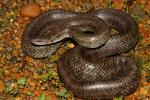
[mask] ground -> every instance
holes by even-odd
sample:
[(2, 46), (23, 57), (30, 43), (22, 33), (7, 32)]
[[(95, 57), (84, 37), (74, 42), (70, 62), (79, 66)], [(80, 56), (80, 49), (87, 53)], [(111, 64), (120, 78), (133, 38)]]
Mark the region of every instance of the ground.
[[(93, 8), (96, 9), (109, 8), (113, 8), (122, 10), (130, 14), (137, 22), (139, 26), (140, 36), (140, 41), (136, 48), (129, 53), (130, 57), (131, 57), (137, 61), (140, 67), (141, 75), (141, 82), (139, 87), (136, 92), (129, 96), (124, 99), (129, 100), (150, 100), (150, 1), (148, 0), (0, 0), (0, 100), (30, 100), (34, 99), (43, 100), (80, 100), (73, 97), (73, 95), (65, 89), (63, 85), (59, 80), (57, 73), (57, 66), (56, 62), (61, 54), (67, 49), (74, 47), (73, 43), (67, 42), (66, 44), (62, 45), (60, 49), (53, 55), (45, 59), (34, 59), (27, 56), (22, 52), (21, 45), (21, 38), (23, 31), (25, 27), (33, 18), (46, 11), (50, 9), (57, 9), (61, 8), (63, 9), (70, 10), (78, 12), (84, 12), (88, 11)], [(121, 96), (120, 98), (114, 98), (114, 100), (122, 100)]]

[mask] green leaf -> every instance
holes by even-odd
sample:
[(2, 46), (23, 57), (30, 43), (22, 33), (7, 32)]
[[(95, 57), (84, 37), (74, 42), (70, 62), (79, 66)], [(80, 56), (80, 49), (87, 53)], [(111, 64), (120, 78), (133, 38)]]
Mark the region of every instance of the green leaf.
[(16, 82), (20, 85), (25, 85), (26, 81), (26, 78), (22, 78), (20, 79)]
[(123, 97), (121, 96), (117, 98), (115, 96), (114, 100), (123, 100)]
[(53, 67), (51, 67), (49, 71), (49, 77), (51, 78), (55, 78), (56, 76), (56, 72), (55, 72)]
[(138, 22), (139, 21), (140, 21), (141, 18), (138, 16), (134, 14), (134, 15), (131, 16)]
[(66, 96), (64, 95), (68, 92), (65, 90), (59, 92), (58, 91), (57, 96), (64, 97)]
[(14, 89), (10, 86), (8, 86), (5, 88), (5, 92), (8, 93), (12, 91)]
[(44, 74), (42, 75), (41, 76), (41, 82), (46, 82), (48, 80), (49, 76), (48, 74)]
[(107, 0), (107, 5), (108, 3), (109, 8), (115, 8), (113, 4), (113, 1), (111, 0)]
[(46, 97), (44, 93), (42, 93), (38, 98), (38, 100), (46, 100)]
[(56, 62), (58, 60), (56, 56), (52, 55), (49, 57), (49, 58), (52, 63)]
[(53, 68), (54, 64), (53, 63), (48, 66), (51, 68)]
[(7, 87), (6, 85), (5, 92), (8, 94), (14, 95), (18, 94), (19, 89), (18, 88), (14, 88), (10, 86), (12, 85), (8, 85)]
[(55, 80), (56, 76), (56, 73), (53, 67), (53, 63), (49, 65), (49, 69), (48, 73), (43, 73), (45, 74), (41, 75), (41, 82), (46, 82), (49, 78), (51, 80), (53, 77)]

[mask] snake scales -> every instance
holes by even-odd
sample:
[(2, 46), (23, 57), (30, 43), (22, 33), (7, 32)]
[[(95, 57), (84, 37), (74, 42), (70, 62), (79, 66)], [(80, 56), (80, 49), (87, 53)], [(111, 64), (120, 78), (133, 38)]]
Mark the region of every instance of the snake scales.
[[(130, 94), (134, 92), (138, 86), (140, 77), (138, 67), (133, 60), (127, 57), (122, 56), (121, 54), (127, 53), (136, 46), (139, 40), (138, 27), (135, 21), (127, 14), (119, 10), (109, 9), (102, 9), (104, 10), (99, 10), (83, 13), (79, 13), (70, 11), (62, 10), (51, 10), (41, 15), (36, 18), (29, 24), (27, 26), (22, 37), (22, 48), (25, 53), (30, 56), (34, 58), (43, 58), (49, 56), (54, 53), (61, 44), (63, 39), (70, 38), (75, 41), (79, 45), (74, 48), (69, 50), (59, 58), (61, 59), (58, 62), (58, 71), (61, 78), (67, 88), (72, 91), (74, 95), (81, 98), (90, 99), (107, 99), (122, 95), (125, 96)], [(119, 34), (111, 35), (111, 28), (118, 30)]]

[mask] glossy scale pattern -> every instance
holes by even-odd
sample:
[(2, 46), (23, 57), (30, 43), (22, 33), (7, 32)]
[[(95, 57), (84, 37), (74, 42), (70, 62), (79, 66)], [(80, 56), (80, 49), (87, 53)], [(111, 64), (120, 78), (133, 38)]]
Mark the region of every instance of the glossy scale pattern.
[[(62, 10), (51, 10), (39, 16), (32, 21), (26, 28), (22, 37), (22, 48), (25, 53), (30, 56), (34, 58), (43, 58), (49, 56), (55, 52), (65, 38), (71, 38), (79, 45), (74, 48), (69, 50), (61, 56), (58, 62), (58, 69), (59, 75), (67, 89), (73, 92), (76, 97), (87, 99), (111, 99), (117, 96), (126, 96), (134, 92), (137, 88), (139, 84), (140, 77), (139, 70), (137, 64), (133, 60), (128, 57), (121, 56), (122, 54), (127, 53), (136, 46), (139, 40), (139, 33), (137, 24), (131, 16), (119, 10), (111, 9), (103, 9), (99, 10), (83, 13), (79, 13), (70, 11)], [(120, 33), (118, 34), (111, 35), (111, 29), (117, 30)]]

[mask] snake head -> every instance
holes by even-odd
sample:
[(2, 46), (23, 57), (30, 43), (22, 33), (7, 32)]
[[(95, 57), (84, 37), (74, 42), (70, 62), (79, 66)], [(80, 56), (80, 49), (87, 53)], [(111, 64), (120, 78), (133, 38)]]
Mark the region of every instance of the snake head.
[(49, 45), (57, 43), (65, 39), (70, 37), (70, 36), (67, 31), (69, 30), (65, 29), (63, 31), (59, 31), (58, 34), (56, 31), (56, 34), (52, 34), (52, 36), (45, 36), (37, 37), (36, 39), (36, 37), (32, 39), (31, 38), (31, 43), (35, 45), (41, 46), (45, 45)]

